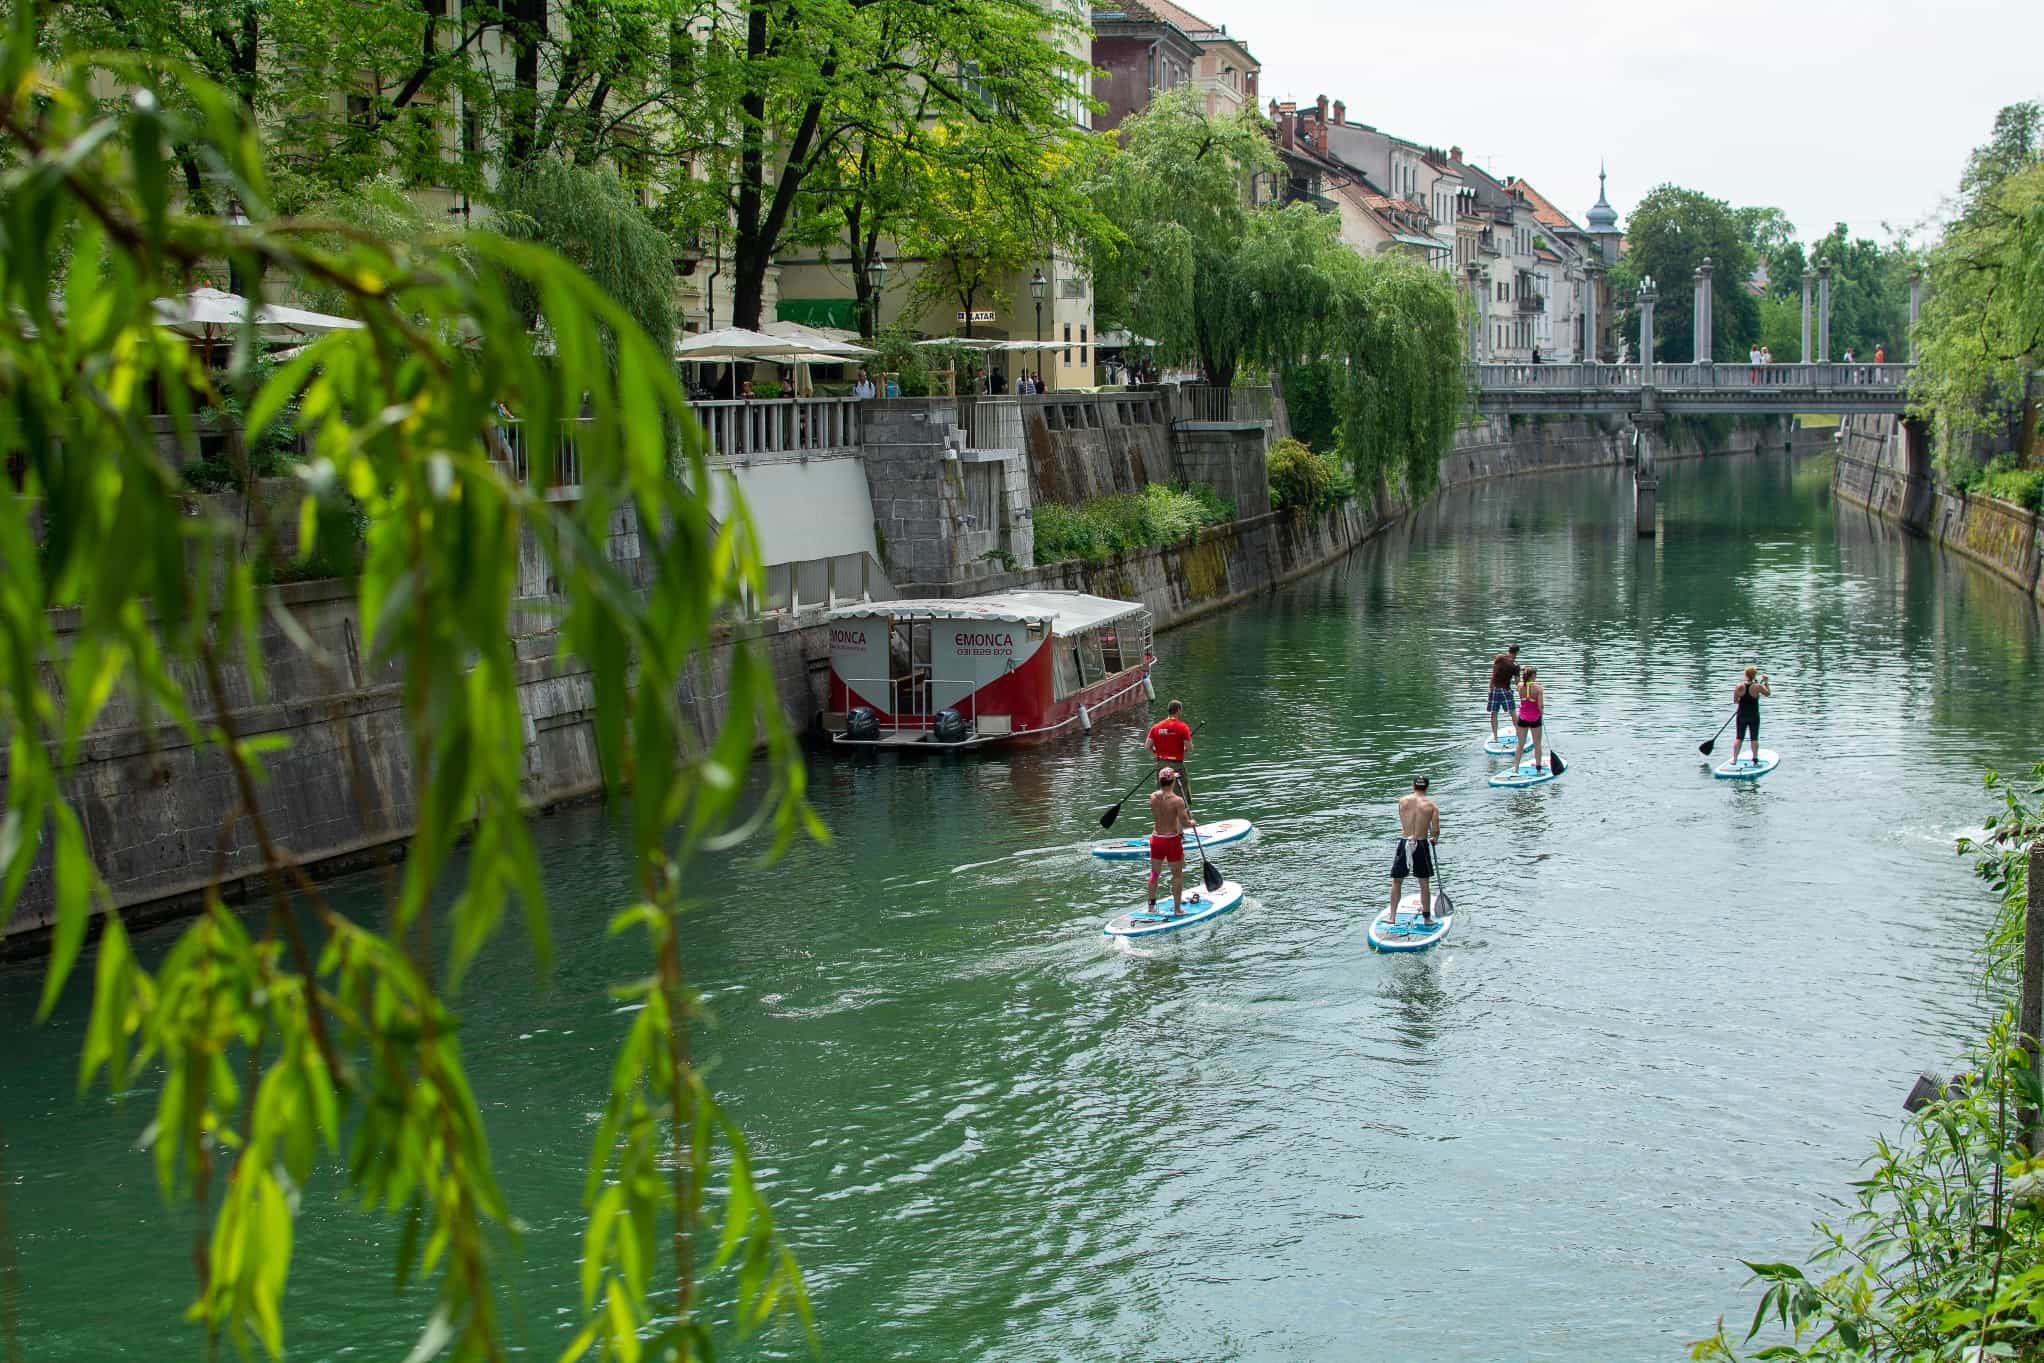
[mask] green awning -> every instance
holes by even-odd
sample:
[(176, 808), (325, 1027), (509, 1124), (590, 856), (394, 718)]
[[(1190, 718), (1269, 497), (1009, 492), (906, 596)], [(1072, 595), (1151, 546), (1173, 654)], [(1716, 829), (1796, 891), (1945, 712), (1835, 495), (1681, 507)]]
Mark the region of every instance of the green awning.
[(1453, 249), (1451, 245), (1434, 238), (1411, 235), (1393, 234), (1393, 240), (1405, 245), (1420, 247), (1432, 251), (1448, 251)]
[(857, 332), (859, 325), (857, 300), (852, 298), (818, 298), (814, 299), (782, 298), (777, 301), (776, 320), (793, 322), (814, 327), (831, 327)]

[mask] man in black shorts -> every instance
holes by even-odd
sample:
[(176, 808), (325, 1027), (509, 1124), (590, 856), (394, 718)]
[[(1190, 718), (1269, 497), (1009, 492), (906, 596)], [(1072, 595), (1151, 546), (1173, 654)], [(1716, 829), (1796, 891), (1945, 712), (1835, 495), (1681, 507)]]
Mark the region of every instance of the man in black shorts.
[(1515, 642), (1493, 659), (1487, 703), (1487, 707), (1493, 740), (1499, 739), (1498, 722), (1500, 711), (1505, 714), (1509, 723), (1513, 712), (1514, 700), (1513, 689), (1520, 672), (1517, 661), (1519, 647)]
[(1400, 800), (1398, 810), (1401, 829), (1391, 869), (1392, 885), (1390, 903), (1395, 921), (1405, 879), (1409, 876), (1418, 878), (1422, 917), (1427, 922), (1433, 922), (1430, 881), (1434, 873), (1431, 842), (1440, 836), (1439, 808), (1427, 795), (1429, 778), (1423, 775), (1413, 779), (1412, 792)]

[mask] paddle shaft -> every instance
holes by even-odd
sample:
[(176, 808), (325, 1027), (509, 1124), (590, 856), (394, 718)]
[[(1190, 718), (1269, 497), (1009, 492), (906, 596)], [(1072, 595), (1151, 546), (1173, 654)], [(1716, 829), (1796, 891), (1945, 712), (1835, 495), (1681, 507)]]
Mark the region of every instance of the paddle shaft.
[[(1125, 795), (1105, 810), (1099, 820), (1100, 826), (1104, 829), (1111, 828), (1118, 819), (1123, 805), (1131, 798), (1146, 781), (1154, 779), (1154, 772), (1141, 776)], [(1204, 726), (1206, 722), (1203, 718), (1191, 731), (1195, 736)]]

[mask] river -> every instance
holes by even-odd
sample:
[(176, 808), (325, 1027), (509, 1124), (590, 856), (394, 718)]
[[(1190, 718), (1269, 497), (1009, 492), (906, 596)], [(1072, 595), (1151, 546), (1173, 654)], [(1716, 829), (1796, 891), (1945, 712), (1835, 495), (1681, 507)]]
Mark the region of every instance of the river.
[[(814, 795), (835, 837), (764, 870), (738, 858), (706, 869), (688, 947), (716, 1014), (714, 1083), (744, 1125), (814, 1298), (826, 1357), (845, 1359), (1675, 1359), (1723, 1313), (1742, 1329), (1754, 1302), (1738, 1259), (1800, 1258), (1921, 1066), (1949, 1066), (1984, 1016), (1973, 949), (1992, 907), (1951, 846), (1987, 812), (1981, 768), (2024, 769), (2044, 728), (2044, 652), (2035, 608), (1987, 574), (1832, 503), (1825, 460), (1765, 456), (1669, 466), (1658, 540), (1636, 541), (1620, 472), (1548, 475), (1452, 493), (1342, 564), (1160, 639), (1159, 686), (1209, 722), (1195, 749), (1202, 813), (1253, 817), (1260, 835), (1220, 859), (1251, 900), (1219, 923), (1134, 951), (1107, 944), (1101, 920), (1142, 893), (1142, 873), (1084, 857), (1096, 814), (1140, 772), (1141, 719), (1117, 717), (1083, 739), (1009, 758), (811, 760)], [(190, 1218), (164, 1209), (136, 1140), (149, 1104), (74, 1096), (84, 992), (75, 984), (50, 1025), (30, 1030), (37, 967), (0, 968), (0, 1171), (19, 1264), (18, 1326), (38, 1361), (197, 1355), (188, 1326)], [(623, 834), (599, 809), (540, 824), (560, 954), (545, 978), (515, 941), (487, 954), (463, 992), (467, 1055), (523, 1238), (507, 1250), (515, 1342), (550, 1359), (572, 1328), (583, 1164), (622, 1017), (603, 990), (641, 965), (603, 926), (629, 894)], [(335, 1199), (331, 1184), (307, 1191), (287, 1316), (293, 1359), (400, 1358), (431, 1307), (424, 1292), (391, 1293), (392, 1230)], [(1373, 957), (1361, 929), (1385, 891), (1397, 796), (1424, 770), (1444, 811), (1443, 866), (1463, 913), (1446, 946), (1418, 958)], [(1551, 737), (1571, 769), (1544, 788), (1489, 789), (1480, 710), (1488, 656), (1515, 639), (1548, 686)], [(1758, 786), (1712, 781), (1695, 748), (1725, 716), (1737, 667), (1754, 660), (1774, 677), (1764, 736), (1785, 762)], [(806, 1356), (799, 1333), (777, 1328), (726, 1357)], [(369, 912), (375, 882), (353, 879), (336, 896)]]

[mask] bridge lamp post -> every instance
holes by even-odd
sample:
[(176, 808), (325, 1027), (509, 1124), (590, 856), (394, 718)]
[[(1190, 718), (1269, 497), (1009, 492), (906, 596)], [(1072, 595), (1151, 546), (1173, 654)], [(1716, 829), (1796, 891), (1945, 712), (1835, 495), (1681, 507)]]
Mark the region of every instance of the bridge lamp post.
[(1831, 265), (1828, 259), (1820, 259), (1817, 266), (1818, 284), (1817, 350), (1816, 357), (1818, 363), (1828, 363), (1830, 358), (1830, 283)]
[(1920, 319), (1921, 310), (1923, 277), (1920, 271), (1914, 271), (1908, 276), (1909, 292), (1909, 331), (1906, 341), (1906, 357), (1909, 362), (1914, 363), (1914, 342), (1915, 330)]
[(1802, 291), (1801, 336), (1800, 359), (1806, 365), (1812, 361), (1812, 293), (1814, 273), (1807, 265), (1801, 275)]
[(1654, 279), (1649, 276), (1642, 279), (1636, 298), (1640, 330), (1640, 356), (1642, 365), (1651, 366), (1654, 362), (1654, 309), (1658, 299), (1658, 293)]

